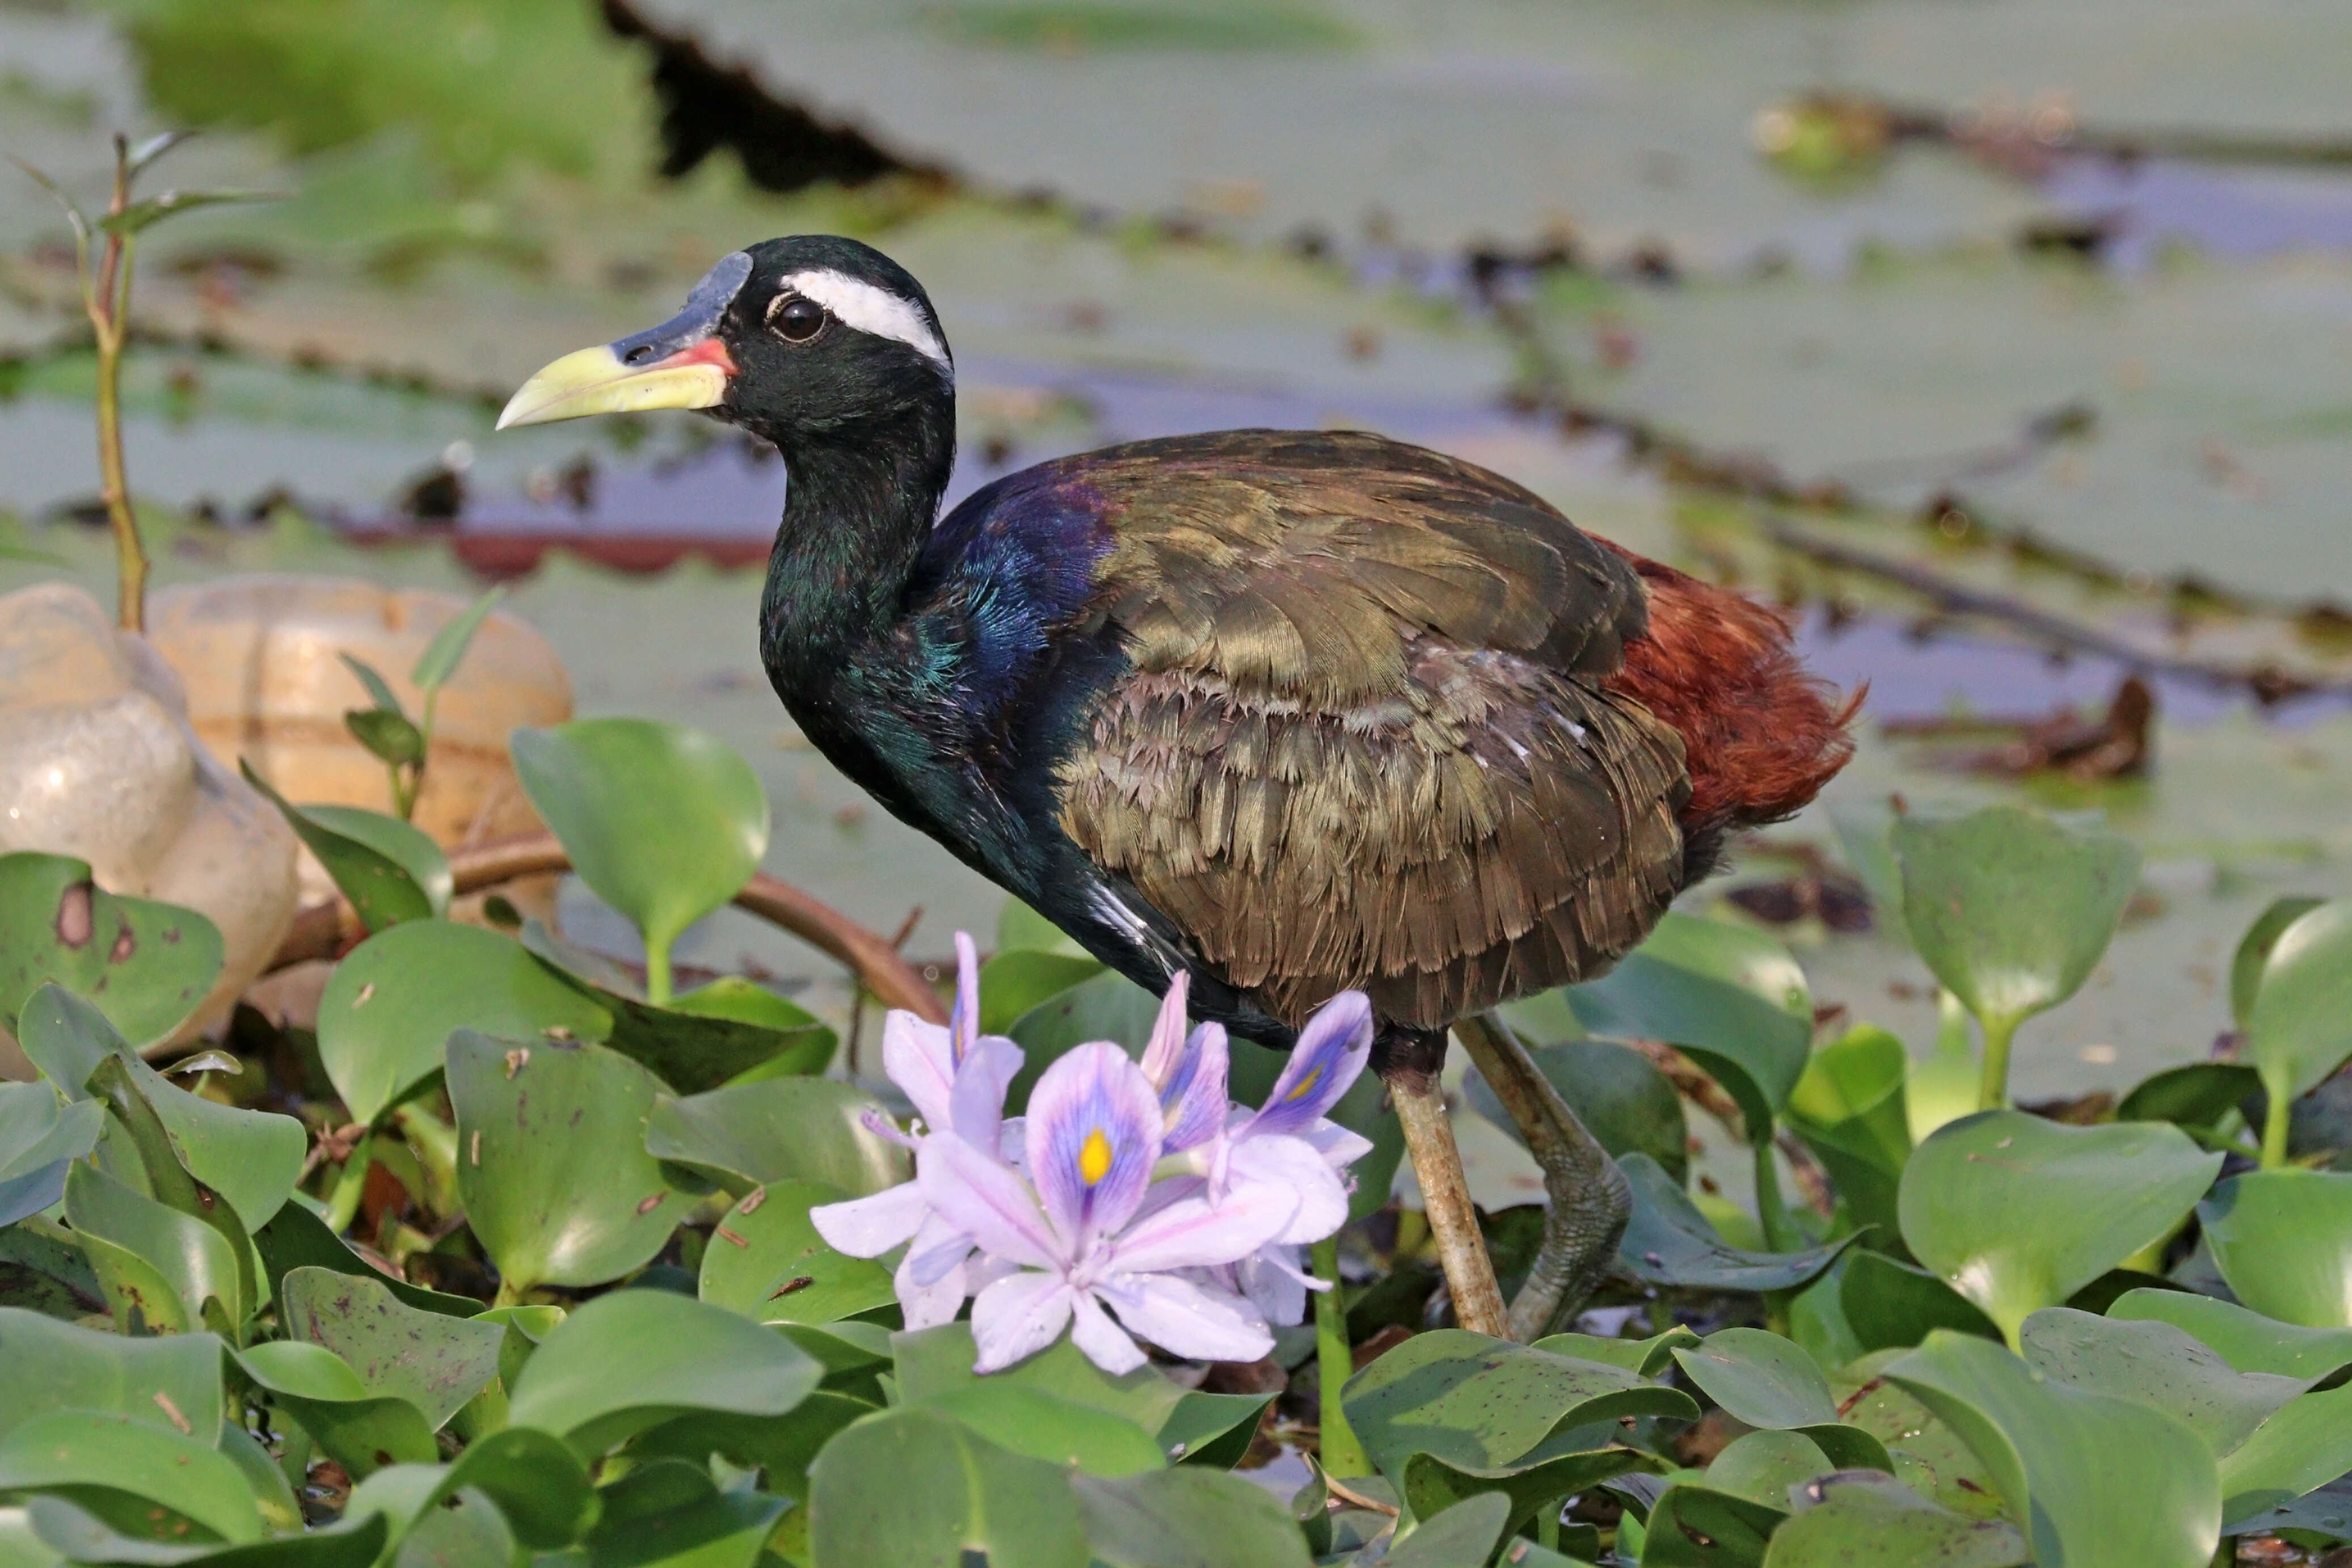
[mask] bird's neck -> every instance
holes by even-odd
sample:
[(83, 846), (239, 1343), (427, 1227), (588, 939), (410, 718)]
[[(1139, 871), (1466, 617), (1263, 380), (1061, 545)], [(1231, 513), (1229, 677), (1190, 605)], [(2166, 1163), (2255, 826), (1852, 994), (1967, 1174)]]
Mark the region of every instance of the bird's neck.
[(953, 461), (952, 406), (911, 410), (895, 424), (860, 428), (853, 435), (796, 432), (778, 442), (788, 471), (788, 498), (768, 570), (761, 611), (762, 658), (781, 684), (837, 674), (845, 657), (883, 635), (903, 616), (906, 587), (930, 532)]

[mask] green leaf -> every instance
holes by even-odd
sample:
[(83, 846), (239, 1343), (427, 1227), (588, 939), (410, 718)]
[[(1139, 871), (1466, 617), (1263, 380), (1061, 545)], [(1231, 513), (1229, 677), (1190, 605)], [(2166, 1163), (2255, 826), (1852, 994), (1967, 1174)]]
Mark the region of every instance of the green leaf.
[(2286, 1404), (2220, 1461), (2224, 1520), (2233, 1521), (2258, 1516), (2352, 1471), (2352, 1384), (2317, 1393), (2306, 1393)]
[(667, 953), (677, 936), (693, 922), (731, 900), (752, 877), (769, 843), (770, 810), (758, 776), (739, 754), (714, 737), (682, 727), (639, 720), (601, 719), (514, 731), (509, 742), (515, 768), (531, 802), (562, 841), (577, 873), (599, 897), (635, 922), (647, 945), (649, 966), (663, 978), (648, 991), (656, 1004), (667, 1000)]
[(89, 1100), (63, 1103), (46, 1084), (0, 1082), (0, 1227), (47, 1209), (62, 1199), (68, 1165), (94, 1149), (103, 1127), (103, 1111)]
[(751, 1568), (759, 1559), (778, 1520), (791, 1505), (789, 1499), (751, 1490), (720, 1492), (706, 1470), (673, 1461), (658, 1461), (634, 1469), (601, 1491), (602, 1515), (586, 1541), (588, 1568)]
[(1801, 1510), (1774, 1532), (1764, 1554), (1763, 1568), (2015, 1568), (2030, 1560), (2025, 1538), (2008, 1521), (1974, 1520), (1943, 1510), (1890, 1477), (1847, 1471), (1810, 1481), (1795, 1494)]
[(1580, 1451), (1551, 1452), (1562, 1444), (1545, 1444), (1545, 1457), (1517, 1463), (1485, 1467), (1454, 1464), (1428, 1453), (1412, 1453), (1403, 1467), (1400, 1493), (1415, 1518), (1426, 1521), (1469, 1500), (1492, 1493), (1509, 1499), (1508, 1526), (1519, 1529), (1544, 1508), (1619, 1475), (1663, 1468), (1665, 1462), (1640, 1450), (1608, 1443), (1588, 1435)]
[(1028, 1095), (1047, 1067), (1076, 1045), (1108, 1039), (1139, 1057), (1159, 1011), (1160, 999), (1118, 973), (1107, 971), (1063, 991), (1021, 1015), (1007, 1029), (1008, 1036), (1024, 1049), (1025, 1060), (1008, 1089), (1007, 1113), (1015, 1113), (1025, 1107)]
[(314, 1268), (378, 1282), (406, 1305), (440, 1315), (467, 1318), (480, 1311), (482, 1303), (470, 1298), (437, 1292), (383, 1275), (343, 1243), (316, 1214), (300, 1203), (289, 1203), (253, 1237), (275, 1299), (283, 1300), (285, 1276), (297, 1268)]
[(411, 680), (421, 691), (430, 692), (446, 683), (456, 670), (480, 626), (506, 595), (503, 585), (491, 587), (436, 631), (412, 668)]
[(1915, 1347), (1933, 1330), (1941, 1329), (1997, 1338), (2000, 1329), (1976, 1306), (1937, 1276), (1881, 1254), (1858, 1250), (1849, 1255), (1840, 1282), (1840, 1305), (1848, 1324), (1865, 1351)]
[(0, 1441), (0, 1492), (42, 1493), (66, 1498), (121, 1532), (149, 1540), (185, 1540), (173, 1515), (215, 1541), (257, 1542), (266, 1534), (261, 1514), (237, 1465), (212, 1447), (210, 1428), (202, 1440), (125, 1416), (79, 1410), (56, 1410), (23, 1422)]
[(834, 1032), (792, 1004), (744, 980), (720, 980), (690, 995), (700, 1005), (662, 1007), (596, 986), (591, 994), (611, 1012), (614, 1026), (605, 1044), (647, 1067), (672, 1090), (690, 1094), (775, 1076), (801, 1076), (823, 1070), (837, 1042)]
[(2352, 1540), (2352, 1478), (2345, 1478), (2304, 1496), (2252, 1516), (2230, 1521), (2225, 1527), (2225, 1534), (2236, 1536), (2287, 1530), (2309, 1531), (2337, 1541)]
[(1394, 1542), (1376, 1562), (1379, 1568), (1482, 1568), (1492, 1559), (1507, 1526), (1511, 1507), (1509, 1499), (1500, 1494), (1485, 1494), (1472, 1499), (1412, 1529), (1412, 1532)]
[(2059, 1304), (2124, 1259), (2171, 1233), (2210, 1184), (2223, 1156), (2205, 1153), (2181, 1131), (2164, 1123), (2122, 1123), (2077, 1129), (2015, 1111), (1995, 1110), (1949, 1122), (1922, 1143), (1904, 1173), (1900, 1189), (1901, 1232), (1913, 1255), (1988, 1314), (2012, 1342), (2029, 1313)]
[[(752, 1025), (783, 1038), (752, 1073), (755, 1078), (822, 1074), (830, 1063), (839, 1044), (835, 1032), (801, 1006), (749, 979), (724, 975), (695, 990), (677, 995), (667, 1014), (679, 1015)], [(616, 1048), (625, 1048), (629, 1020), (625, 1018), (614, 1042)]]
[(1001, 907), (995, 932), (995, 949), (1000, 952), (1032, 950), (1072, 957), (1089, 957), (1077, 942), (1033, 908), (1018, 899), (1008, 897)]
[(404, 710), (399, 698), (381, 673), (371, 665), (347, 651), (339, 653), (338, 657), (361, 682), (378, 710), (405, 717)]
[(1410, 1458), (1425, 1452), (1459, 1468), (1484, 1471), (1554, 1458), (1539, 1450), (1548, 1437), (1632, 1415), (1670, 1415), (1695, 1419), (1698, 1409), (1687, 1395), (1617, 1367), (1588, 1363), (1458, 1330), (1444, 1330), (1415, 1335), (1350, 1377), (1342, 1398), (1348, 1420), (1381, 1472), (1401, 1486)]
[(643, 1142), (653, 1158), (689, 1167), (740, 1195), (758, 1185), (800, 1180), (820, 1181), (853, 1195), (867, 1195), (912, 1178), (910, 1161), (903, 1148), (879, 1136), (863, 1123), (866, 1113), (881, 1114), (880, 1103), (853, 1085), (818, 1078), (789, 1077), (765, 1079), (683, 1098), (658, 1097), (649, 1116)]
[(810, 1468), (810, 1531), (814, 1568), (961, 1568), (975, 1558), (1029, 1568), (1084, 1568), (1090, 1557), (1076, 1497), (1060, 1467), (1006, 1452), (940, 1411), (903, 1407), (868, 1416), (836, 1435)]
[[(2150, 1320), (2120, 1320), (2057, 1308), (2040, 1310), (2027, 1320), (2021, 1336), (2027, 1363), (2051, 1382), (2123, 1398), (2171, 1416), (2195, 1433), (2217, 1458), (2227, 1455), (2308, 1386), (2307, 1381), (2271, 1373), (2240, 1373), (2215, 1352), (2174, 1325)], [(2336, 1470), (2312, 1483), (2331, 1479)]]
[(281, 1330), (292, 1338), (331, 1349), (355, 1371), (371, 1394), (397, 1396), (417, 1408), (431, 1429), (437, 1430), (498, 1375), (505, 1325), (455, 1317), (404, 1304), (383, 1279), (312, 1267), (295, 1268), (279, 1284), (278, 1314)]
[(2221, 1183), (2199, 1207), (2205, 1240), (2223, 1278), (2242, 1304), (2286, 1323), (2319, 1328), (2352, 1327), (2352, 1174), (2291, 1170), (2249, 1173)]
[(274, 201), (285, 198), (275, 193), (229, 191), (189, 192), (169, 190), (155, 197), (131, 203), (119, 212), (107, 214), (96, 219), (96, 226), (102, 232), (128, 237), (174, 214), (211, 205)]
[(1668, 1488), (1654, 1508), (1645, 1525), (1642, 1568), (1760, 1568), (1768, 1538), (1789, 1510), (1685, 1481)]
[(635, 1433), (691, 1411), (763, 1416), (783, 1415), (816, 1387), (822, 1372), (816, 1362), (782, 1337), (723, 1309), (660, 1290), (624, 1289), (579, 1306), (539, 1347), (510, 1390), (510, 1421), (562, 1436), (583, 1458), (593, 1458)]
[(984, 1382), (1029, 1387), (1066, 1401), (1118, 1416), (1156, 1436), (1165, 1429), (1187, 1396), (1185, 1390), (1150, 1364), (1117, 1376), (1096, 1368), (1067, 1337), (1014, 1366), (982, 1379), (971, 1370), (977, 1355), (969, 1323), (959, 1321), (922, 1331), (890, 1335), (898, 1402), (916, 1406), (951, 1398)]
[(1128, 1418), (1027, 1385), (986, 1378), (924, 1400), (922, 1407), (946, 1413), (1008, 1451), (1094, 1477), (1117, 1477), (1165, 1468), (1168, 1460), (1152, 1435)]
[(611, 1015), (506, 936), (478, 927), (437, 921), (403, 923), (372, 937), (340, 962), (319, 1003), (318, 1044), (321, 1063), (355, 1121), (372, 1122), (441, 1069), (447, 1038), (457, 1028), (526, 1040), (559, 1029), (582, 1041), (602, 1041), (612, 1031)]
[[(216, 1326), (234, 1336), (240, 1334), (245, 1319), (260, 1307), (260, 1297), (248, 1232), (234, 1205), (188, 1171), (148, 1095), (138, 1081), (131, 1058), (119, 1053), (107, 1058), (92, 1074), (88, 1086), (94, 1097), (103, 1099), (118, 1127), (126, 1129), (143, 1169), (149, 1190), (156, 1200), (215, 1230), (234, 1262), (233, 1294), (220, 1298), (227, 1323)], [(149, 1071), (160, 1095), (187, 1097)], [(195, 1307), (200, 1298), (190, 1298), (189, 1304)]]
[(763, 1489), (803, 1501), (808, 1492), (807, 1470), (825, 1444), (837, 1432), (877, 1408), (872, 1402), (821, 1388), (806, 1396), (788, 1415), (780, 1418), (735, 1416), (701, 1413), (673, 1419), (637, 1436), (628, 1447), (631, 1458), (676, 1457), (705, 1468), (714, 1453), (739, 1468), (761, 1470)]
[(2117, 1121), (2168, 1121), (2185, 1128), (2210, 1130), (2262, 1087), (2257, 1069), (2236, 1062), (2199, 1061), (2160, 1070), (2135, 1086), (2116, 1107)]
[[(242, 1322), (247, 1300), (240, 1291), (238, 1261), (219, 1229), (146, 1195), (85, 1163), (76, 1163), (68, 1176), (65, 1199), (68, 1221), (79, 1237), (108, 1245), (89, 1249), (119, 1327), (126, 1333), (185, 1331), (205, 1321), (204, 1303), (214, 1300), (232, 1329)], [(156, 1298), (159, 1286), (169, 1299)], [(126, 1267), (125, 1254), (138, 1266)]]
[(999, 952), (982, 964), (980, 974), (981, 1028), (983, 1033), (1004, 1034), (1024, 1014), (1106, 970), (1100, 962), (1082, 953), (1024, 949)]
[(1850, 1236), (1836, 1242), (1789, 1253), (1752, 1252), (1727, 1245), (1675, 1182), (1650, 1160), (1637, 1152), (1618, 1162), (1633, 1190), (1633, 1212), (1620, 1247), (1620, 1266), (1635, 1277), (1654, 1284), (1748, 1291), (1791, 1289), (1822, 1274), (1857, 1237)]
[(0, 1363), (9, 1370), (0, 1381), (0, 1436), (47, 1411), (66, 1407), (109, 1414), (185, 1435), (217, 1431), (224, 1413), (220, 1342), (206, 1333), (135, 1338), (79, 1327), (19, 1309), (0, 1307)]
[(1798, 1430), (1770, 1429), (1743, 1434), (1726, 1446), (1706, 1469), (1703, 1484), (1709, 1489), (1759, 1503), (1783, 1514), (1791, 1510), (1790, 1489), (1837, 1468), (1821, 1446)]
[(2232, 1021), (2241, 1032), (2249, 1028), (2267, 962), (2281, 934), (2302, 915), (2326, 901), (2315, 897), (2289, 895), (2273, 900), (2250, 926), (2234, 952), (2231, 973), (2230, 998)]
[[(114, 1529), (95, 1515), (58, 1497), (37, 1497), (26, 1512), (41, 1542), (75, 1563), (142, 1565), (152, 1568), (199, 1562), (205, 1568), (370, 1568), (387, 1542), (388, 1532), (382, 1519), (348, 1521), (238, 1545), (166, 1543)], [(0, 1550), (0, 1563), (12, 1561)]]
[(319, 1447), (358, 1479), (393, 1464), (427, 1464), (438, 1458), (434, 1435), (423, 1414), (404, 1398), (372, 1393), (354, 1370), (332, 1352), (316, 1343), (281, 1341), (250, 1346), (237, 1356), (247, 1375), (303, 1427)]
[(1157, 1431), (1156, 1439), (1171, 1458), (1185, 1464), (1214, 1468), (1232, 1468), (1246, 1453), (1273, 1395), (1227, 1394), (1193, 1392), (1185, 1393)]
[(2079, 832), (2018, 806), (1996, 805), (1957, 818), (1936, 820), (1910, 815), (1895, 822), (1889, 842), (1902, 870), (1905, 919), (1914, 943), (1935, 976), (1981, 1020), (2018, 1021), (2060, 1004), (2080, 988), (2108, 945), (2137, 882), (2141, 855), (2131, 840), (2105, 832)]
[(1771, 1122), (1806, 1068), (1813, 1026), (1811, 996), (1801, 970), (1779, 941), (1749, 929), (1669, 911), (1647, 940), (1601, 980), (1571, 988), (1566, 993), (1579, 1020), (1592, 1032), (1619, 1037), (1663, 1040), (1689, 1053), (1740, 1103), (1751, 1142), (1769, 1139)]
[(475, 1236), (496, 1264), (510, 1293), (539, 1285), (592, 1285), (616, 1279), (646, 1262), (662, 1248), (692, 1200), (643, 1148), (644, 1128), (658, 1090), (654, 1078), (636, 1062), (599, 1046), (543, 1038), (522, 1044), (461, 1028), (448, 1038), (446, 1078), (461, 1150), (457, 1169), (458, 1193)]
[(1654, 1376), (1674, 1364), (1673, 1352), (1678, 1348), (1700, 1344), (1700, 1337), (1685, 1325), (1677, 1324), (1664, 1333), (1639, 1340), (1609, 1339), (1572, 1332), (1548, 1336), (1534, 1342), (1533, 1348), (1575, 1359), (1615, 1366), (1646, 1376)]
[(2034, 1563), (2049, 1568), (2205, 1568), (2213, 1552), (2221, 1522), (2220, 1479), (2211, 1455), (2195, 1434), (2170, 1417), (2122, 1399), (2037, 1380), (2022, 1361), (1987, 1341), (1940, 1332), (1885, 1371), (1953, 1428), (1986, 1465), (2011, 1520), (2028, 1531)]
[(2108, 1317), (2169, 1322), (2218, 1352), (2235, 1370), (2245, 1373), (2269, 1373), (2318, 1383), (2352, 1365), (2352, 1328), (2309, 1328), (2284, 1323), (2235, 1304), (2174, 1289), (2135, 1289), (2117, 1299), (2108, 1309)]
[(1789, 1124), (1822, 1162), (1853, 1224), (1894, 1228), (1896, 1223), (1896, 1195), (1900, 1174), (1912, 1151), (1906, 1087), (1911, 1066), (1902, 1042), (1885, 1031), (1865, 1024), (1812, 1055), (1786, 1107)]
[(416, 767), (425, 760), (426, 743), (422, 731), (404, 715), (393, 710), (350, 710), (343, 715), (346, 729), (362, 748), (384, 763), (398, 767)]
[[(449, 1467), (421, 1478), (428, 1485), (404, 1489), (415, 1500), (415, 1510), (394, 1515), (403, 1530), (416, 1514), (466, 1490), (491, 1500), (519, 1542), (541, 1551), (559, 1549), (580, 1538), (596, 1517), (599, 1504), (586, 1471), (570, 1447), (546, 1432), (517, 1426), (488, 1435), (470, 1443)], [(356, 1517), (362, 1510), (362, 1496), (355, 1491), (346, 1517)]]
[(1187, 1468), (1108, 1479), (1084, 1473), (1071, 1481), (1093, 1560), (1112, 1568), (1307, 1568), (1309, 1559), (1298, 1530), (1279, 1500), (1261, 1486), (1214, 1471)]
[(1902, 1356), (1892, 1351), (1865, 1357), (1859, 1365), (1843, 1370), (1833, 1386), (1843, 1393), (1843, 1423), (1877, 1438), (1892, 1458), (1895, 1477), (1944, 1509), (1972, 1519), (2000, 1518), (2002, 1504), (1988, 1468), (1954, 1430), (1905, 1389), (1880, 1375), (1881, 1369)]
[(1892, 1461), (1877, 1439), (1866, 1431), (1843, 1426), (1828, 1383), (1809, 1355), (1791, 1340), (1757, 1329), (1736, 1328), (1718, 1331), (1696, 1348), (1674, 1350), (1673, 1356), (1687, 1376), (1730, 1415), (1754, 1428), (1800, 1432), (1826, 1453), (1830, 1462), (1823, 1468), (1859, 1467), (1891, 1470)]
[(198, 911), (152, 900), (118, 896), (96, 888), (87, 862), (64, 857), (19, 852), (0, 856), (0, 1026), (19, 1034), (18, 1015), (37, 988), (48, 982), (92, 1001), (135, 1049), (143, 1050), (170, 1037), (208, 994), (221, 970), (224, 951), (218, 928)]
[[(1617, 1158), (1638, 1151), (1654, 1161), (1678, 1183), (1686, 1178), (1689, 1136), (1680, 1096), (1669, 1079), (1645, 1057), (1617, 1043), (1587, 1040), (1535, 1047), (1528, 1054), (1605, 1152)], [(1465, 1076), (1465, 1091), (1470, 1106), (1523, 1145), (1516, 1124), (1475, 1069)]]
[(332, 805), (297, 806), (287, 801), (245, 762), (240, 763), (246, 781), (270, 800), (350, 901), (369, 932), (373, 933), (403, 921), (432, 919), (445, 914), (455, 883), (446, 858), (432, 837), (399, 818), (354, 807)]
[(719, 1222), (704, 1251), (698, 1288), (700, 1299), (761, 1322), (825, 1323), (886, 1305), (896, 1300), (890, 1270), (870, 1259), (847, 1258), (824, 1244), (808, 1217), (811, 1207), (844, 1200), (843, 1190), (821, 1183), (791, 1182), (752, 1189)]
[(2260, 1071), (2265, 1087), (2274, 1099), (2298, 1097), (2328, 1077), (2352, 1054), (2352, 899), (2343, 899), (2305, 911), (2279, 932), (2270, 950), (2247, 1024), (2245, 1056)]

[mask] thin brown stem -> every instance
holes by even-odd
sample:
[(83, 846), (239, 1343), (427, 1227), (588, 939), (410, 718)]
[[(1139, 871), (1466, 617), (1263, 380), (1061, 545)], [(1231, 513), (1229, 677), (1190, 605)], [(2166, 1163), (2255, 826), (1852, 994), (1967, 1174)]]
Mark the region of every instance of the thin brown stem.
[[(151, 565), (131, 502), (121, 434), (120, 381), (130, 294), (131, 256), (130, 244), (121, 234), (108, 233), (102, 245), (96, 280), (84, 296), (94, 333), (97, 361), (97, 428), (102, 498), (113, 533), (118, 564), (118, 624), (127, 631), (144, 633), (144, 588)], [(118, 215), (127, 207), (131, 190), (126, 142), (118, 136), (116, 174), (108, 216)]]
[(1386, 1079), (1403, 1133), (1458, 1324), (1463, 1328), (1498, 1338), (1508, 1337), (1509, 1321), (1479, 1227), (1440, 1088), (1434, 1075), (1406, 1068), (1391, 1074)]

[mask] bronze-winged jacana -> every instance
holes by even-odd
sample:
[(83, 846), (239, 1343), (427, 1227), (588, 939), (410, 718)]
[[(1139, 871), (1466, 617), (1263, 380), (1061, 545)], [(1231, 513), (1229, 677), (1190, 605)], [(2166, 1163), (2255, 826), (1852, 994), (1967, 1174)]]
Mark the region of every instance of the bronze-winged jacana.
[[(1348, 986), (1369, 992), (1381, 1024), (1374, 1056), (1403, 1121), (1459, 1322), (1489, 1333), (1538, 1333), (1606, 1271), (1626, 1218), (1623, 1182), (1489, 1009), (1517, 996), (1595, 976), (1643, 940), (1676, 893), (1711, 868), (1728, 832), (1798, 810), (1847, 759), (1844, 714), (1795, 661), (1783, 621), (1757, 605), (1582, 533), (1534, 493), (1475, 466), (1366, 433), (1254, 429), (1139, 441), (1047, 462), (998, 479), (941, 516), (955, 445), (953, 360), (920, 284), (883, 254), (848, 238), (797, 236), (724, 257), (667, 323), (549, 364), (513, 396), (500, 427), (626, 409), (697, 408), (774, 443), (790, 477), (760, 614), (761, 658), (784, 706), (824, 755), (897, 815), (1037, 909), (1101, 961), (1156, 992), (1188, 972), (1194, 1014), (1278, 1047), (1318, 1002)], [(1507, 1316), (1495, 1287), (1434, 1082), (1454, 1026), (1544, 1163), (1553, 1209), (1545, 1254)]]

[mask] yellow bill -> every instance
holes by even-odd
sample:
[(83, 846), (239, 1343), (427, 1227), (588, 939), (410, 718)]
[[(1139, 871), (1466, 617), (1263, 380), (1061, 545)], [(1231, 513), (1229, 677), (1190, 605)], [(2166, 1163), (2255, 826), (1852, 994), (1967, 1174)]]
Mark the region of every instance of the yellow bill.
[(597, 415), (659, 409), (702, 409), (721, 403), (734, 367), (723, 343), (709, 337), (664, 357), (632, 366), (610, 344), (585, 349), (562, 356), (536, 373), (514, 394), (497, 420), (499, 429)]

